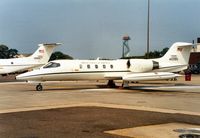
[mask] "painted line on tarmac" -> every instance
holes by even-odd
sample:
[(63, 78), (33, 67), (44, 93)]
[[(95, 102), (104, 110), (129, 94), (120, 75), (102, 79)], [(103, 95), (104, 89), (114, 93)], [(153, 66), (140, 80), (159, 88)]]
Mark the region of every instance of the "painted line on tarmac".
[(141, 87), (139, 86), (134, 88), (134, 87), (131, 89), (140, 90), (163, 90), (170, 91), (177, 90), (181, 91), (179, 90), (186, 92), (191, 92), (189, 91), (194, 92), (200, 92), (200, 85), (193, 85), (191, 86), (141, 86)]
[(159, 88), (166, 88), (179, 89), (200, 89), (200, 86), (172, 86), (166, 87), (168, 86), (163, 86)]
[(140, 106), (121, 105), (117, 104), (112, 104), (94, 103), (76, 103), (76, 104), (58, 105), (39, 106), (35, 107), (19, 108), (14, 109), (10, 109), (0, 110), (0, 114), (7, 113), (23, 112), (28, 111), (35, 111), (39, 110), (54, 109), (61, 108), (78, 107), (103, 107), (108, 108), (125, 109), (134, 110), (147, 111), (154, 112), (165, 113), (176, 114), (180, 114), (191, 115), (200, 116), (200, 113), (198, 112), (194, 112), (179, 110), (165, 109), (155, 108)]

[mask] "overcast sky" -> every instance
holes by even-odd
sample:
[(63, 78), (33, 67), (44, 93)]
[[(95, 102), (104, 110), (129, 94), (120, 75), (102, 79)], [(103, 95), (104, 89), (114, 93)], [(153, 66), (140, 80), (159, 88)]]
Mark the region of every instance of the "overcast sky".
[[(147, 0), (1, 0), (0, 5), (0, 43), (16, 49), (21, 53), (30, 53), (36, 51), (38, 43), (45, 43), (60, 42), (64, 44), (55, 49), (70, 55), (75, 58), (82, 59), (86, 59), (99, 57), (110, 58), (117, 58), (121, 57), (122, 47), (122, 36), (128, 34), (131, 38), (129, 43), (131, 50), (131, 55), (143, 55), (146, 50), (147, 18)], [(151, 0), (150, 35), (150, 50), (161, 50), (165, 47), (169, 47), (173, 43), (179, 41), (191, 42), (200, 36), (200, 0)]]

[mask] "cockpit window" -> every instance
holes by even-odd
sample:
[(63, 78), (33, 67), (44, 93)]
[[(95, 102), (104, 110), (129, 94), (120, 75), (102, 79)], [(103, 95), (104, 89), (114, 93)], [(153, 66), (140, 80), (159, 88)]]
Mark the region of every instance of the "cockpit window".
[(58, 63), (53, 62), (49, 62), (48, 64), (43, 67), (44, 68), (55, 68), (60, 66), (60, 64)]

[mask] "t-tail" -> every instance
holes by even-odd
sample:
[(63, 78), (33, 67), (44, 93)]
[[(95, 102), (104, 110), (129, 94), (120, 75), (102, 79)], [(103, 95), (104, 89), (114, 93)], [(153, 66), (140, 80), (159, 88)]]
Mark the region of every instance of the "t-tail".
[(176, 72), (177, 70), (177, 72), (182, 70), (187, 69), (188, 63), (189, 63), (190, 53), (194, 44), (190, 43), (181, 42), (177, 42), (173, 44), (164, 56), (156, 60), (157, 61), (160, 63), (164, 63), (163, 64), (162, 66), (164, 70), (165, 66), (172, 67), (171, 70), (174, 66), (174, 72)]
[(40, 63), (41, 64), (46, 64), (48, 62), (53, 51), (56, 46), (61, 45), (61, 43), (47, 43), (45, 44), (41, 44), (37, 45), (40, 47), (35, 51), (36, 52), (32, 54), (29, 58), (31, 58)]

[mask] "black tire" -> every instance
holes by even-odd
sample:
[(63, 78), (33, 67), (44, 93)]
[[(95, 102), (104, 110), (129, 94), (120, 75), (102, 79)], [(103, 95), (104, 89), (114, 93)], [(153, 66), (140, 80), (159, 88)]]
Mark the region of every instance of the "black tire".
[(40, 84), (36, 86), (36, 90), (38, 91), (42, 91), (43, 89), (42, 85)]
[(107, 87), (110, 88), (116, 88), (115, 82), (113, 80), (109, 80), (107, 84)]

